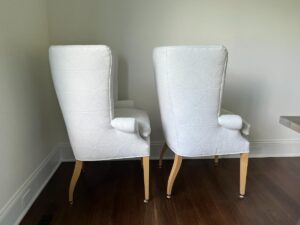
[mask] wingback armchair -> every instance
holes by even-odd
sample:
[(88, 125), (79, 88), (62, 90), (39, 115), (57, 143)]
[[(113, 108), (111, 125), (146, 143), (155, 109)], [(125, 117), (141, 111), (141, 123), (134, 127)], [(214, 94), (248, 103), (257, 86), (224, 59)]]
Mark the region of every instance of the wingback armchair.
[(221, 109), (221, 103), (228, 55), (225, 47), (221, 46), (172, 46), (170, 47), (161, 47), (155, 48), (153, 54), (157, 88), (162, 124), (166, 142), (161, 153), (160, 165), (161, 167), (163, 155), (168, 146), (175, 154), (174, 163), (168, 180), (167, 193), (167, 197), (170, 198), (174, 181), (180, 168), (183, 157), (215, 156), (215, 163), (217, 164), (219, 155), (237, 154), (241, 154), (240, 167), (240, 197), (242, 198), (245, 194), (246, 177), (248, 161), (249, 143), (245, 136), (249, 134), (250, 125), (239, 116)]
[(149, 198), (149, 173), (150, 131), (151, 133), (149, 118), (145, 111), (134, 108), (133, 101), (114, 101), (114, 83), (112, 63), (112, 54), (109, 47), (102, 45), (70, 45), (68, 46), (51, 46), (49, 50), (50, 65), (55, 88), (66, 126), (69, 138), (76, 160), (75, 166), (69, 189), (69, 201), (73, 204), (73, 193), (77, 182), (81, 172), (84, 161), (94, 161), (129, 158), (142, 157), (143, 159), (145, 195), (145, 203)]

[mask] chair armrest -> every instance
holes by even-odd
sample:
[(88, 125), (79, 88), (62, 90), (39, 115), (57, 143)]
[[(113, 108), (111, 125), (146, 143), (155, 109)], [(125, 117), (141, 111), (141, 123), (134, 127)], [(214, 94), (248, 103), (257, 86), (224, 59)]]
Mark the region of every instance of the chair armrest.
[[(241, 133), (247, 136), (250, 134), (250, 129), (251, 125), (245, 120), (241, 118), (242, 120), (242, 122)], [(222, 108), (221, 111), (221, 115), (234, 115), (234, 113), (233, 113), (228, 110)]]
[(132, 108), (136, 105), (135, 104), (133, 100), (119, 100), (121, 101), (116, 101), (115, 103), (115, 107), (118, 108)]
[(135, 118), (125, 117), (116, 117), (118, 118), (114, 118), (111, 122), (112, 127), (120, 131), (122, 131), (128, 133), (136, 133), (137, 131), (137, 125), (136, 120)]
[(219, 116), (218, 121), (219, 125), (220, 125), (225, 128), (235, 130), (240, 130), (242, 127), (242, 119), (239, 115), (235, 115), (227, 114), (228, 115), (223, 115)]

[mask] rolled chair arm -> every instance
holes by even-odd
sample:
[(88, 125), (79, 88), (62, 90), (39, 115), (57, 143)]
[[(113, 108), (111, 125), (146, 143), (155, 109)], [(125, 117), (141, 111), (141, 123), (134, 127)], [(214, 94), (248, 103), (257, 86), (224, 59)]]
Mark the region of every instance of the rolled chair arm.
[(227, 114), (229, 115), (221, 115), (218, 119), (218, 124), (225, 128), (235, 130), (240, 130), (242, 127), (242, 118), (238, 115), (233, 115)]
[(121, 101), (116, 101), (115, 103), (115, 107), (118, 108), (132, 108), (136, 105), (135, 104), (133, 100), (119, 100)]
[[(240, 129), (242, 134), (247, 136), (248, 135), (250, 134), (250, 129), (251, 125), (245, 120), (243, 119), (239, 116), (242, 120), (242, 127)], [(234, 115), (234, 113), (233, 113), (228, 110), (222, 108), (221, 110), (221, 114), (220, 118), (221, 116), (230, 115)], [(236, 116), (238, 116), (237, 114)]]
[(114, 118), (111, 122), (112, 127), (120, 131), (128, 133), (136, 133), (137, 131), (137, 123), (135, 118), (123, 117), (117, 117), (119, 118)]

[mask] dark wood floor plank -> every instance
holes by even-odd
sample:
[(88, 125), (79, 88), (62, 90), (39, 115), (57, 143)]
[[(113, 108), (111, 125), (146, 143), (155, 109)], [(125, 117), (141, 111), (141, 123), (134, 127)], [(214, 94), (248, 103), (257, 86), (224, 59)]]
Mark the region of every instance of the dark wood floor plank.
[(69, 182), (73, 169), (74, 163), (63, 163), (35, 202), (22, 221), (20, 225), (37, 225), (43, 216), (48, 216), (52, 219), (50, 225), (169, 225), (278, 225), (293, 225), (300, 224), (300, 158), (266, 158), (262, 159), (250, 159), (246, 193), (246, 199), (238, 199), (239, 181), (239, 159), (221, 159), (218, 167), (214, 167), (212, 160), (184, 160), (180, 171), (174, 184), (173, 195), (171, 199), (166, 199), (166, 187), (168, 178), (172, 165), (172, 161), (165, 161), (162, 168), (158, 169), (158, 161), (151, 161), (150, 178), (150, 189), (151, 199), (147, 205), (143, 203), (144, 196), (143, 175), (140, 161), (87, 162), (85, 167), (85, 171), (81, 176), (74, 193), (74, 205), (70, 206), (67, 200), (67, 194)]
[[(277, 168), (272, 169), (272, 174), (267, 173), (268, 166), (260, 161), (261, 162), (256, 162), (256, 166), (259, 166), (259, 168), (262, 172), (261, 176), (257, 176), (257, 185), (261, 186), (263, 190), (268, 190), (263, 192), (265, 198), (269, 198), (268, 201), (272, 203), (273, 208), (269, 211), (274, 214), (273, 216), (274, 222), (279, 224), (285, 222), (289, 223), (296, 220), (299, 216), (300, 209), (299, 200), (289, 196), (286, 192), (287, 188), (289, 184), (287, 183), (285, 184), (281, 182), (278, 186), (276, 177), (276, 173), (278, 173)], [(291, 176), (285, 171), (281, 170), (281, 173), (284, 173), (285, 175), (290, 177), (289, 181), (291, 182)], [(293, 179), (293, 182), (299, 183), (299, 181)], [(276, 207), (279, 210), (275, 210)]]

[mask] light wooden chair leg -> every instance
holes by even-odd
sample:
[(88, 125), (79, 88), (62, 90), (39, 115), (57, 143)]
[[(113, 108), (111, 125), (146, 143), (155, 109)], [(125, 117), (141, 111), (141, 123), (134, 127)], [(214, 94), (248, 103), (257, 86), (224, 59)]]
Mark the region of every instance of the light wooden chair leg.
[(171, 198), (171, 195), (174, 182), (178, 173), (180, 169), (183, 157), (176, 154), (175, 153), (175, 157), (171, 172), (169, 176), (167, 190), (167, 198)]
[(148, 155), (147, 157), (143, 157), (143, 166), (144, 178), (144, 182), (145, 196), (144, 203), (148, 203), (149, 199), (149, 181), (150, 169), (149, 171), (150, 158)]
[(240, 196), (238, 197), (243, 198), (244, 198), (245, 194), (246, 184), (247, 173), (248, 163), (249, 153), (242, 153), (240, 157)]
[(163, 157), (165, 153), (168, 148), (167, 144), (165, 142), (161, 150), (159, 162), (159, 168), (162, 168), (163, 158)]
[(86, 166), (83, 162), (82, 164), (82, 167), (81, 172), (84, 173), (85, 173), (85, 170)]
[(214, 165), (217, 166), (218, 166), (219, 162), (219, 157), (220, 156), (216, 155), (214, 157)]
[(75, 187), (81, 173), (83, 165), (83, 162), (78, 160), (76, 160), (76, 161), (73, 173), (70, 184), (69, 189), (69, 203), (72, 204), (73, 204), (73, 195)]

